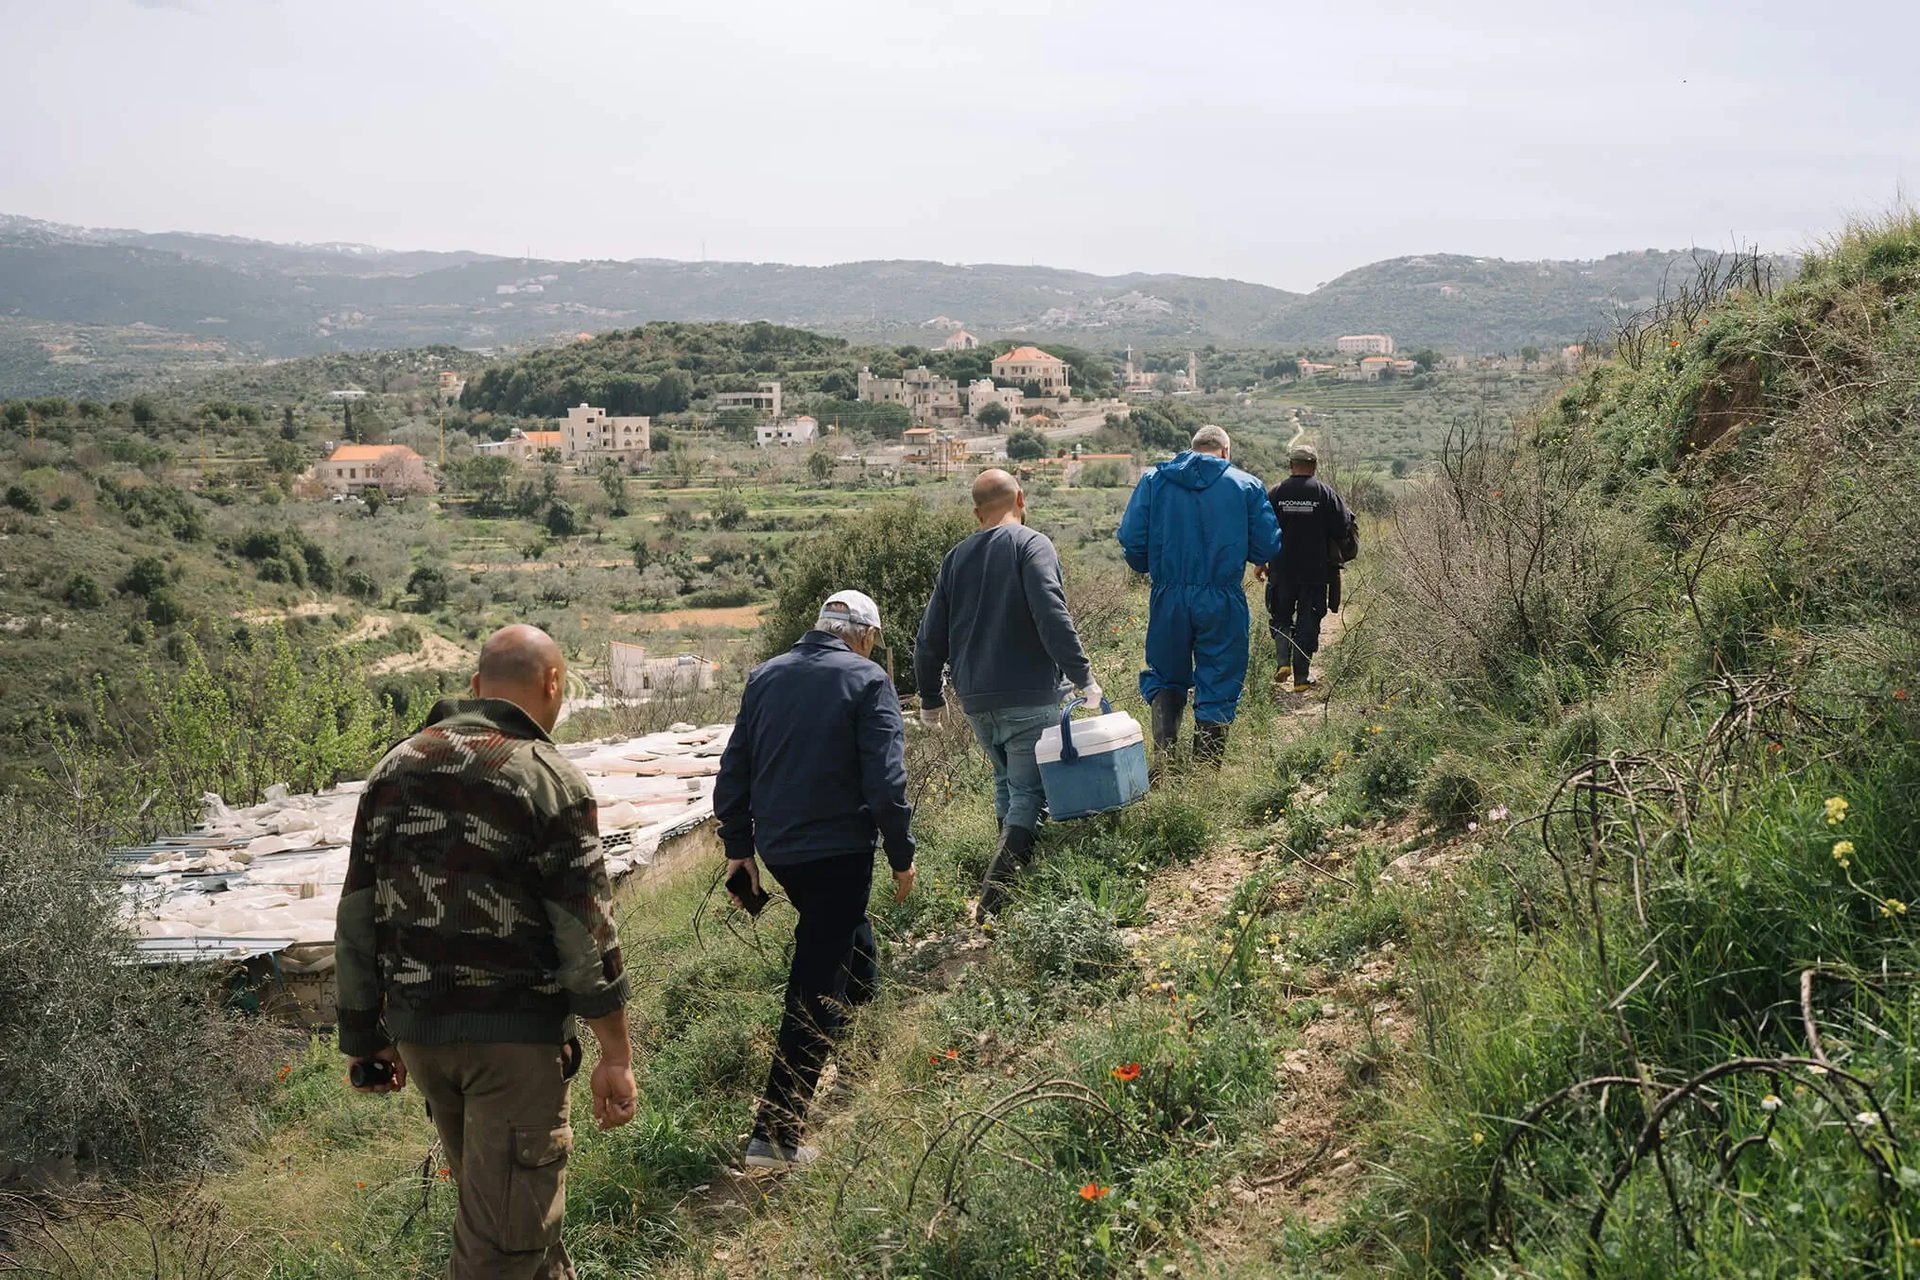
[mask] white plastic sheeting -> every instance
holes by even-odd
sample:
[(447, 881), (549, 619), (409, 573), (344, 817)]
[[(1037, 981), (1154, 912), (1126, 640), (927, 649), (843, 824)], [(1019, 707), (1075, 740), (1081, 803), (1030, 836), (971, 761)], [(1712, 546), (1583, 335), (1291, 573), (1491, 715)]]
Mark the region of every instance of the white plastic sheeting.
[[(192, 957), (196, 938), (227, 945), (248, 939), (271, 940), (277, 950), (333, 943), (335, 916), (362, 782), (351, 782), (315, 795), (289, 795), (284, 787), (270, 787), (262, 804), (234, 809), (212, 794), (206, 797), (205, 821), (193, 833), (116, 855), (127, 884), (127, 907), (142, 937), (183, 944), (154, 952), (170, 958)], [(561, 750), (586, 776), (596, 796), (609, 874), (615, 881), (650, 862), (661, 842), (711, 819), (713, 784), (731, 727), (682, 725), (641, 738), (564, 745)]]

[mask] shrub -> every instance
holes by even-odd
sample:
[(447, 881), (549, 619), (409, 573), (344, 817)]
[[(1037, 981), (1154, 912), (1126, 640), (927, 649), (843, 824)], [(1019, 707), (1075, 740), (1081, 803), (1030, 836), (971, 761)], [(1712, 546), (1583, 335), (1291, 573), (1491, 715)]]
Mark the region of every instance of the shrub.
[(557, 538), (566, 538), (576, 536), (582, 527), (580, 519), (574, 507), (563, 499), (555, 498), (548, 506), (544, 521), (544, 526), (549, 534)]
[(1486, 793), (1471, 761), (1462, 756), (1450, 753), (1437, 760), (1421, 784), (1419, 798), (1420, 808), (1427, 820), (1443, 830), (1459, 830), (1478, 818), (1486, 802)]
[(1023, 907), (1010, 913), (1000, 941), (1011, 959), (1038, 979), (1090, 982), (1105, 982), (1126, 974), (1128, 967), (1126, 947), (1114, 918), (1095, 904), (1075, 898)]
[(912, 668), (912, 641), (940, 566), (948, 550), (976, 527), (970, 513), (956, 507), (934, 509), (917, 502), (888, 502), (834, 523), (787, 572), (760, 631), (760, 653), (766, 658), (785, 651), (812, 625), (822, 602), (837, 589), (860, 589), (875, 599), (882, 617), (883, 637), (875, 659), (888, 665), (900, 691), (908, 695), (916, 690)]
[(146, 598), (145, 618), (156, 627), (174, 626), (186, 617), (184, 606), (170, 590), (162, 589), (152, 592)]
[(136, 559), (121, 580), (119, 589), (130, 594), (147, 597), (164, 588), (170, 579), (166, 563), (155, 556), (144, 556)]
[(1039, 432), (1029, 428), (1021, 428), (1012, 432), (1007, 438), (1006, 448), (1009, 459), (1017, 461), (1037, 459), (1046, 456), (1048, 449), (1045, 437)]
[(37, 496), (18, 483), (9, 485), (5, 491), (4, 498), (6, 505), (29, 515), (40, 514), (41, 505)]
[(126, 963), (133, 938), (121, 915), (121, 888), (103, 864), (97, 839), (79, 839), (11, 797), (0, 805), (0, 961), (9, 977), (0, 987), (0, 1164), (79, 1160), (82, 1171), (118, 1174), (189, 1167), (209, 1156), (216, 1135), (229, 1130), (236, 1085), (250, 1073), (235, 1069), (236, 1026), (206, 1003), (212, 987), (203, 968), (152, 969)]
[(105, 604), (105, 594), (99, 583), (89, 574), (80, 571), (70, 578), (64, 593), (65, 602), (76, 609), (97, 609)]

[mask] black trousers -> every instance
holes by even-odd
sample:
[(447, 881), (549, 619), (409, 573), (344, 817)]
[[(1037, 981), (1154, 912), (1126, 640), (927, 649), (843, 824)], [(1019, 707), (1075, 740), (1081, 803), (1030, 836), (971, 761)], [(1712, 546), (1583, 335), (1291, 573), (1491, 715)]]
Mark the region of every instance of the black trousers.
[(1297, 672), (1305, 670), (1311, 657), (1319, 647), (1321, 625), (1328, 608), (1328, 584), (1293, 583), (1270, 576), (1266, 588), (1266, 601), (1269, 614), (1269, 628), (1275, 643), (1278, 665), (1292, 665)]
[(769, 869), (798, 913), (794, 948), (775, 1053), (753, 1131), (755, 1137), (795, 1146), (803, 1129), (806, 1112), (835, 1040), (844, 1027), (850, 1008), (872, 999), (877, 981), (877, 955), (873, 930), (866, 914), (872, 882), (874, 855), (870, 850)]

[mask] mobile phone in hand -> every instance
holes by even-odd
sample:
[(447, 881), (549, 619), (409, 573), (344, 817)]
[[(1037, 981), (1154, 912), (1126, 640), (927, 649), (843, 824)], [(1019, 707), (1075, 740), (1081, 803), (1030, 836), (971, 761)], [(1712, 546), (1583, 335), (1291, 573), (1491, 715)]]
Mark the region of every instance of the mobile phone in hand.
[(747, 869), (743, 866), (735, 870), (725, 883), (726, 890), (737, 897), (749, 915), (757, 917), (770, 900), (770, 895), (764, 890), (755, 888)]

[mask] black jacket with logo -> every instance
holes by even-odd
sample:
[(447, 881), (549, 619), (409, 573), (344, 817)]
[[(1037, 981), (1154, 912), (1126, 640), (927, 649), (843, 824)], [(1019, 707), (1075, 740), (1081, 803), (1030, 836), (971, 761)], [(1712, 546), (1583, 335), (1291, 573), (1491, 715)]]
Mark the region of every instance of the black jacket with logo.
[(1282, 532), (1282, 553), (1268, 564), (1268, 573), (1280, 580), (1306, 586), (1337, 583), (1340, 565), (1351, 556), (1343, 552), (1354, 545), (1356, 536), (1354, 519), (1336, 490), (1314, 476), (1291, 475), (1268, 490), (1268, 498)]

